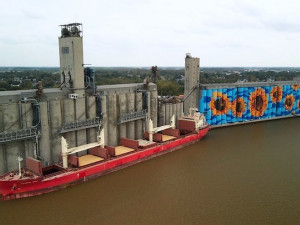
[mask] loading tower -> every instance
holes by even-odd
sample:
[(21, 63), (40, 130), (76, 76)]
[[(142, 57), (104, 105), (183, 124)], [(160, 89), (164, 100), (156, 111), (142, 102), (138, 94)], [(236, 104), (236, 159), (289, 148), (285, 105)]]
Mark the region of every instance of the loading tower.
[(60, 84), (61, 89), (66, 88), (73, 90), (73, 92), (77, 94), (79, 98), (84, 96), (84, 75), (83, 52), (82, 29), (82, 23), (72, 23), (70, 24), (60, 25), (61, 29), (61, 35), (59, 38), (59, 46), (60, 64), (61, 82), (61, 86)]

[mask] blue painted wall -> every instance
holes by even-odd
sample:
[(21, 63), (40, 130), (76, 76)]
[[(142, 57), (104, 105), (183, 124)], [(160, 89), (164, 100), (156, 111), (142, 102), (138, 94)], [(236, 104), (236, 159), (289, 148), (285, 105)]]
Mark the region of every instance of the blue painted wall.
[(201, 90), (201, 97), (199, 105), (199, 111), (205, 115), (208, 124), (213, 125), (220, 125), (230, 123), (272, 118), (282, 116), (288, 116), (294, 114), (300, 115), (300, 85), (278, 85), (274, 86), (244, 87), (209, 89)]

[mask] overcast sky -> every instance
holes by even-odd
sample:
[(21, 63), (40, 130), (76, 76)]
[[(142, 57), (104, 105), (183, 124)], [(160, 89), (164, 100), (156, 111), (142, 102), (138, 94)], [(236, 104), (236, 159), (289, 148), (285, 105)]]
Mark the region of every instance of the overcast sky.
[(84, 61), (95, 66), (184, 66), (185, 53), (190, 52), (192, 56), (200, 57), (200, 66), (300, 66), (300, 0), (151, 0), (79, 0), (51, 0), (46, 1), (36, 0), (1, 0), (0, 15), (0, 66), (59, 66), (58, 43), (58, 37), (61, 33), (58, 25), (74, 22), (83, 22)]

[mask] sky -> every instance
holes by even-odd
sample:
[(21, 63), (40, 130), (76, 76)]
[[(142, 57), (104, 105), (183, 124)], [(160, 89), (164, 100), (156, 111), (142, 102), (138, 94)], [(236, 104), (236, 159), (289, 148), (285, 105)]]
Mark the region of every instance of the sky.
[(300, 67), (300, 61), (300, 1), (294, 0), (162, 0), (50, 0), (46, 1), (36, 0), (0, 0), (0, 66), (40, 66), (55, 67), (59, 66), (58, 38), (60, 34), (60, 29), (59, 25), (77, 22), (83, 23), (84, 63), (97, 67), (124, 66), (133, 67), (152, 66), (165, 67), (169, 66), (184, 67), (185, 53), (191, 53), (193, 57), (200, 57), (200, 67), (229, 67), (233, 66), (250, 67)]

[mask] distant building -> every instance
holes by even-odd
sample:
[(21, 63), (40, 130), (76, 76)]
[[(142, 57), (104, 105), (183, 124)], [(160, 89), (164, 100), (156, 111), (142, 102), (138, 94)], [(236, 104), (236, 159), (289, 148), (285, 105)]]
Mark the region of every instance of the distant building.
[(293, 80), (294, 81), (300, 81), (300, 76), (296, 76), (298, 77), (294, 77)]
[(11, 84), (11, 87), (20, 87), (20, 84), (14, 85), (15, 84)]
[(274, 82), (275, 80), (271, 78), (269, 78), (265, 81), (270, 82)]
[(247, 83), (249, 81), (246, 79), (242, 79), (244, 80), (237, 80), (236, 83)]

